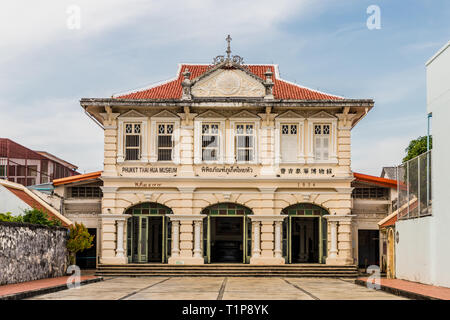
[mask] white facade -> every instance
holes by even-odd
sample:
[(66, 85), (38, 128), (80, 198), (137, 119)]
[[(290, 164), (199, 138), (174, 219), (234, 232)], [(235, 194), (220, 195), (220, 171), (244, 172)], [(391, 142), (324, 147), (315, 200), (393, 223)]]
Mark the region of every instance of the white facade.
[(450, 116), (450, 42), (448, 42), (436, 55), (427, 62), (427, 112), (432, 114), (433, 128), (432, 132), (433, 140), (432, 163), (432, 216), (417, 219), (398, 221), (396, 225), (399, 237), (396, 248), (396, 273), (398, 278), (441, 286), (450, 287), (450, 234), (448, 230), (450, 226), (450, 213), (448, 207), (448, 202), (450, 174), (448, 170), (448, 162), (450, 158), (450, 147), (448, 141), (450, 134), (450, 128), (447, 122)]

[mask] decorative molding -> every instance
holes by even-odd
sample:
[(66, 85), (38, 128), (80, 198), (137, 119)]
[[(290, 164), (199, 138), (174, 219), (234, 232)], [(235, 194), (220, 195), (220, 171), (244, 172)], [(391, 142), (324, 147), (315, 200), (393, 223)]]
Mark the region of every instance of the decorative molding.
[(164, 110), (152, 116), (151, 118), (180, 118), (177, 115), (167, 110)]
[(295, 112), (291, 110), (289, 110), (283, 113), (278, 115), (275, 120), (282, 119), (303, 119), (304, 121), (304, 117), (298, 113)]
[(261, 118), (259, 116), (252, 113), (246, 110), (242, 110), (244, 111), (238, 112), (238, 113), (233, 115), (228, 118), (233, 119), (234, 119), (238, 118), (244, 120), (244, 121), (249, 119), (256, 120), (261, 120)]
[(198, 115), (195, 119), (209, 119), (213, 118), (218, 119), (225, 119), (226, 117), (222, 115), (215, 111), (211, 110), (207, 110), (207, 111)]
[(125, 114), (120, 115), (119, 118), (146, 118), (147, 116), (135, 110), (128, 110), (130, 111), (123, 113)]
[(310, 116), (308, 116), (308, 119), (328, 119), (332, 118), (336, 119), (336, 116), (330, 114), (324, 111), (320, 111), (320, 112), (314, 114)]
[(206, 77), (193, 84), (191, 92), (194, 97), (264, 97), (266, 89), (262, 83), (241, 70), (219, 69)]

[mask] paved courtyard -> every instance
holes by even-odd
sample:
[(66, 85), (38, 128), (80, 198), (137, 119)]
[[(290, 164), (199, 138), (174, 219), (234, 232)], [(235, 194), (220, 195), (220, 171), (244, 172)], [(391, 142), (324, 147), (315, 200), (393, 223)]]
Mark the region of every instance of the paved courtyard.
[(385, 292), (370, 289), (354, 284), (352, 280), (344, 279), (309, 278), (246, 278), (224, 277), (141, 277), (137, 278), (127, 277), (118, 277), (116, 278), (107, 278), (100, 282), (84, 285), (77, 289), (70, 289), (53, 293), (37, 296), (29, 299), (38, 300), (171, 300), (227, 300), (231, 299), (242, 300), (330, 300), (339, 299), (380, 300), (388, 300), (405, 299)]

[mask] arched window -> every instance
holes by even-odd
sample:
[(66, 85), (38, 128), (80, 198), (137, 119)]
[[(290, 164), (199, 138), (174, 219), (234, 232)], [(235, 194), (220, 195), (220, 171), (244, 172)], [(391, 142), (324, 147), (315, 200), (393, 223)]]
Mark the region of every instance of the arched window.
[(327, 210), (319, 206), (313, 204), (307, 203), (301, 203), (293, 205), (292, 205), (282, 210), (282, 214), (291, 215), (314, 215), (321, 216), (329, 214)]
[(141, 203), (131, 207), (127, 209), (125, 213), (131, 215), (162, 215), (171, 214), (173, 213), (171, 209), (166, 206), (162, 205), (158, 203), (148, 202), (144, 202), (146, 203)]
[(220, 203), (208, 207), (203, 210), (202, 213), (208, 215), (246, 215), (253, 214), (252, 210), (244, 206), (234, 203)]

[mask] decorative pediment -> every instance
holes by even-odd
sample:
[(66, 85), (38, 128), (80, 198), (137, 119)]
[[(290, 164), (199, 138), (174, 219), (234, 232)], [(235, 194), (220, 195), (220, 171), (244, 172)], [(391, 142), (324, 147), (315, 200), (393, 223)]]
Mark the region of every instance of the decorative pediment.
[(240, 112), (236, 114), (235, 114), (229, 118), (236, 118), (247, 119), (249, 118), (260, 119), (260, 117), (246, 110), (244, 110)]
[(208, 118), (225, 118), (224, 116), (214, 111), (210, 110), (207, 111), (197, 116), (196, 119), (201, 118), (199, 119)]
[(320, 111), (320, 112), (314, 114), (310, 116), (309, 117), (309, 118), (318, 119), (323, 119), (336, 118), (335, 116), (328, 113), (324, 111)]
[(304, 118), (303, 116), (293, 111), (290, 110), (283, 113), (276, 117), (276, 119), (293, 119)]
[(152, 118), (180, 118), (177, 115), (166, 110), (164, 110), (152, 116)]
[(135, 110), (131, 110), (119, 116), (119, 118), (142, 118), (146, 117), (145, 115)]
[(246, 72), (240, 69), (218, 69), (213, 72), (201, 78), (193, 84), (191, 92), (194, 97), (264, 97), (265, 93), (265, 88), (262, 81), (255, 76), (251, 76)]

